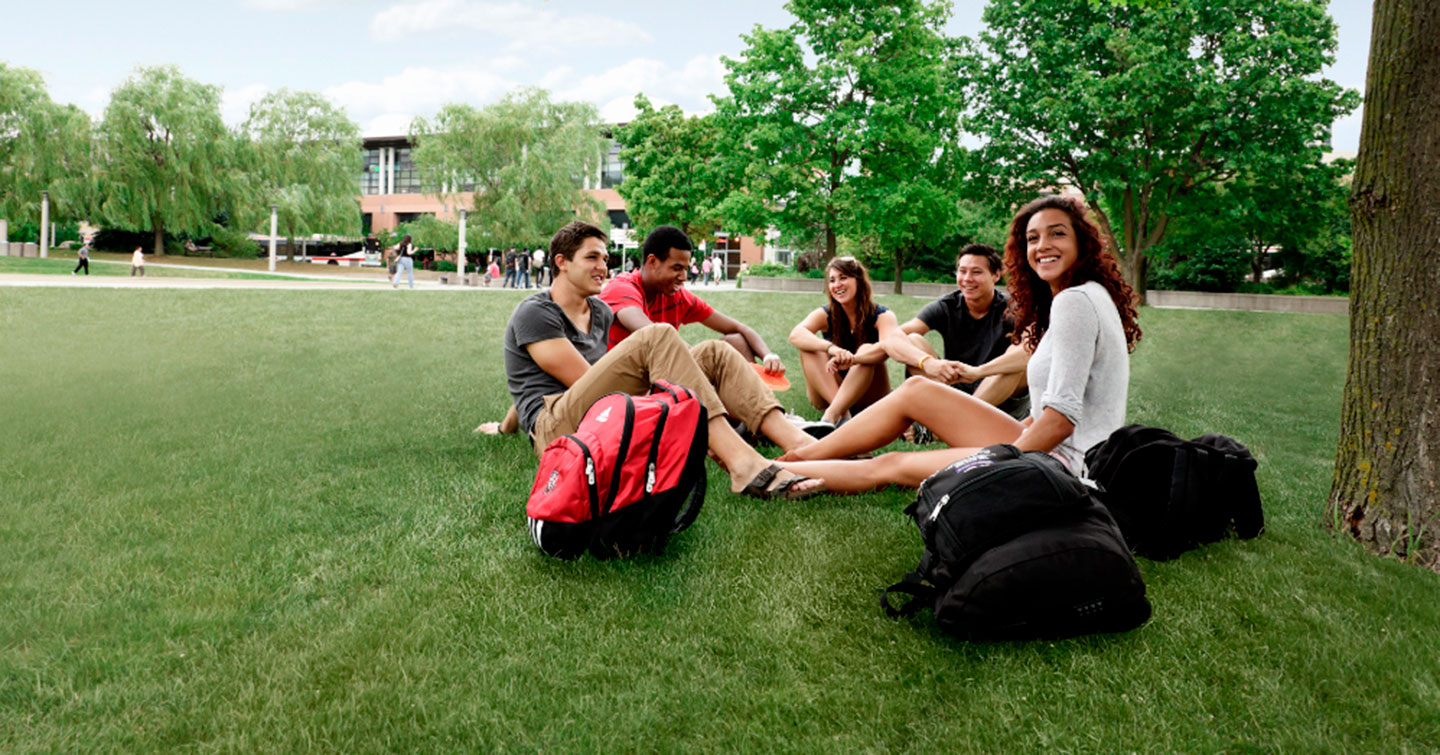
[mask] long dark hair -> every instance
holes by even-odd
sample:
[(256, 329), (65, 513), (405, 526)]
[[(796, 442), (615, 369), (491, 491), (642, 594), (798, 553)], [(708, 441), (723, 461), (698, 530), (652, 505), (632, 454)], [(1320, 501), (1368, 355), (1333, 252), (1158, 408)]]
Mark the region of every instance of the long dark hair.
[[(828, 305), (827, 326), (827, 337), (833, 343), (853, 353), (861, 344), (878, 340), (875, 316), (876, 307), (873, 300), (870, 280), (865, 266), (853, 257), (835, 257), (826, 265), (826, 293)], [(850, 322), (841, 304), (835, 300), (828, 284), (828, 276), (832, 270), (853, 278), (855, 282), (855, 297), (856, 315), (859, 325)]]
[(404, 253), (409, 251), (412, 242), (412, 238), (410, 234), (405, 234), (397, 245), (397, 249)]
[(1047, 194), (1025, 205), (1014, 218), (1005, 247), (1005, 268), (1010, 298), (1008, 312), (1016, 324), (1011, 339), (1032, 352), (1048, 329), (1053, 295), (1049, 284), (1038, 276), (1028, 263), (1026, 232), (1030, 219), (1039, 212), (1051, 208), (1067, 213), (1076, 236), (1077, 259), (1066, 275), (1062, 289), (1092, 281), (1100, 283), (1108, 292), (1118, 311), (1124, 331), (1127, 349), (1133, 351), (1142, 334), (1136, 320), (1135, 293), (1125, 280), (1113, 255), (1106, 249), (1100, 230), (1088, 216), (1089, 209), (1079, 197)]

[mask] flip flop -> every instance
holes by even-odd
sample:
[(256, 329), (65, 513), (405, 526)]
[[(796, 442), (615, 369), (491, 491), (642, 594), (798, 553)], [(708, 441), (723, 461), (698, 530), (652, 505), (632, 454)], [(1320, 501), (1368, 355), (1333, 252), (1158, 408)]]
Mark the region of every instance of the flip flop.
[(751, 366), (764, 383), (774, 391), (783, 391), (788, 390), (791, 386), (789, 380), (785, 377), (783, 373), (771, 373), (764, 368), (763, 364), (751, 362)]
[(772, 487), (770, 486), (776, 475), (785, 470), (779, 464), (771, 464), (755, 476), (740, 493), (744, 495), (762, 500), (781, 498), (792, 501), (804, 499), (825, 491), (824, 485), (804, 490), (792, 490), (796, 483), (812, 478), (796, 474)]

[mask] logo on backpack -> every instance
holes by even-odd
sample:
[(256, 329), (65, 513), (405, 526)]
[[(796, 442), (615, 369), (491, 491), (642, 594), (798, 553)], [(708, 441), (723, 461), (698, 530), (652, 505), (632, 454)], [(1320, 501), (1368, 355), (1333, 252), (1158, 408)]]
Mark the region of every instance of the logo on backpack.
[(560, 478), (560, 473), (558, 469), (552, 471), (544, 490), (546, 494), (552, 492)]
[(599, 423), (604, 423), (608, 421), (611, 409), (607, 406), (594, 420)]

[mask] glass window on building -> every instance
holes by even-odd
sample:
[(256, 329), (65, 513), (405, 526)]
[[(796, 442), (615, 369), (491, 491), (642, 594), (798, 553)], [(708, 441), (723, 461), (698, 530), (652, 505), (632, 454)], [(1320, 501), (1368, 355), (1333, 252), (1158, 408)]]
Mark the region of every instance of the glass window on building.
[(609, 144), (602, 159), (601, 188), (609, 189), (618, 187), (623, 180), (623, 163), (619, 156), (621, 145), (612, 140)]
[(411, 148), (406, 148), (396, 149), (395, 167), (394, 194), (414, 194), (421, 193), (421, 188), (419, 174), (411, 157)]
[(360, 194), (365, 195), (377, 195), (381, 193), (381, 176), (380, 149), (365, 150), (364, 157), (363, 171), (360, 182)]

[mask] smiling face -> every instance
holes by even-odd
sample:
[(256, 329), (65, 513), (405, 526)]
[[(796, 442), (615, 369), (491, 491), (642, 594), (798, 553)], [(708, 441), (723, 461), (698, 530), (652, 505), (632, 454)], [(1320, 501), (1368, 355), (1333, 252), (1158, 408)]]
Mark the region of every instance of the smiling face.
[(827, 290), (832, 300), (842, 306), (849, 306), (854, 300), (857, 289), (856, 280), (851, 276), (832, 267), (827, 271)]
[(999, 278), (999, 271), (991, 271), (989, 260), (981, 255), (967, 254), (961, 256), (957, 262), (956, 271), (956, 282), (966, 302), (973, 307), (987, 306), (993, 299), (995, 286)]
[(1027, 260), (1030, 267), (1040, 279), (1049, 284), (1052, 294), (1056, 294), (1066, 286), (1068, 275), (1078, 259), (1078, 244), (1076, 234), (1068, 213), (1058, 209), (1043, 209), (1033, 215), (1027, 224), (1026, 231)]
[(597, 295), (604, 286), (608, 273), (607, 261), (608, 254), (605, 242), (597, 238), (590, 237), (583, 240), (571, 259), (566, 259), (562, 256), (558, 258), (559, 276), (564, 278), (566, 282), (584, 296)]
[(645, 257), (641, 275), (642, 284), (648, 293), (669, 294), (681, 289), (686, 281), (692, 260), (691, 251), (671, 247), (664, 261), (653, 255)]

